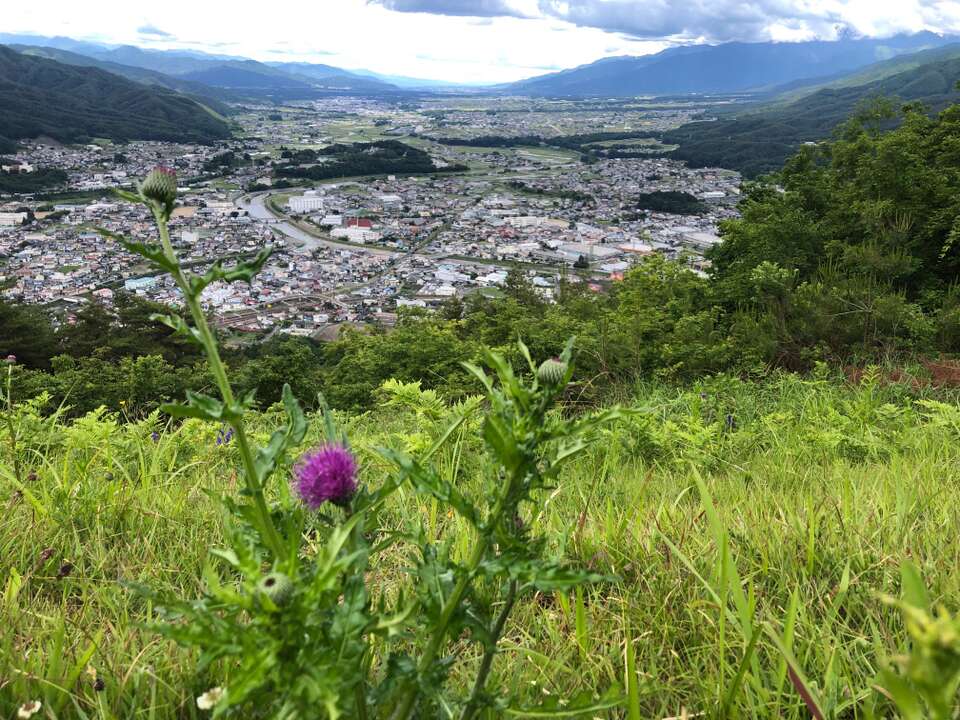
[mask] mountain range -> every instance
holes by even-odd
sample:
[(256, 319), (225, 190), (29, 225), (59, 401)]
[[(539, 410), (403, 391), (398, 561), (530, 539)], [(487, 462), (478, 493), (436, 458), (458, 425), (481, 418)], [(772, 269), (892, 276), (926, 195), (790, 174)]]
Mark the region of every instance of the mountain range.
[(832, 41), (733, 43), (674, 47), (652, 55), (637, 57), (609, 57), (584, 66), (536, 77), (499, 87), (502, 92), (538, 96), (593, 96), (616, 97), (643, 95), (715, 94), (759, 92), (789, 83), (850, 73), (871, 64), (902, 55), (945, 45), (960, 38), (923, 32), (883, 39), (863, 38)]
[(690, 123), (662, 135), (663, 142), (680, 146), (670, 155), (695, 167), (716, 166), (739, 170), (749, 177), (776, 170), (805, 142), (815, 142), (829, 137), (836, 127), (872, 99), (884, 97), (901, 102), (920, 102), (932, 113), (960, 100), (960, 42), (870, 66), (862, 72), (824, 84), (809, 87), (802, 91), (792, 90), (768, 103), (733, 116), (711, 121)]
[[(32, 54), (42, 54), (53, 59), (75, 65), (82, 64), (78, 57), (87, 58), (87, 63), (133, 79), (222, 100), (240, 100), (244, 98), (260, 101), (283, 101), (315, 98), (331, 94), (377, 94), (398, 92), (397, 86), (377, 78), (322, 64), (281, 62), (265, 63), (242, 57), (208, 54), (194, 51), (145, 49), (129, 45), (107, 46), (64, 38), (0, 33), (0, 43), (7, 43)], [(150, 76), (136, 75), (137, 71), (148, 71)]]
[[(489, 93), (560, 97), (715, 94), (742, 95), (739, 102), (729, 104), (718, 121), (693, 123), (663, 134), (663, 141), (680, 146), (672, 155), (696, 165), (720, 165), (753, 175), (777, 168), (800, 143), (822, 139), (863, 101), (882, 93), (907, 101), (921, 101), (935, 110), (957, 99), (953, 86), (960, 74), (960, 42), (931, 32), (880, 39), (843, 39), (835, 42), (741, 43), (676, 47), (651, 56), (604, 59), (589, 65), (485, 90)], [(431, 81), (342, 69), (331, 65), (301, 62), (260, 62), (246, 58), (184, 50), (159, 51), (129, 46), (107, 46), (68, 38), (0, 34), (0, 41), (18, 42), (9, 49), (0, 45), (0, 147), (10, 149), (1, 139), (23, 139), (43, 134), (68, 142), (96, 136), (117, 139), (160, 139), (211, 142), (230, 136), (224, 117), (233, 111), (231, 104), (317, 98), (336, 93), (401, 97), (410, 92), (423, 93)], [(433, 90), (455, 91), (459, 88), (434, 83)]]
[(229, 124), (212, 110), (190, 97), (163, 87), (136, 82), (100, 68), (75, 66), (18, 52), (0, 45), (0, 146), (9, 151), (12, 140), (48, 136), (63, 142), (88, 142), (93, 138), (164, 140), (208, 143), (230, 137)]

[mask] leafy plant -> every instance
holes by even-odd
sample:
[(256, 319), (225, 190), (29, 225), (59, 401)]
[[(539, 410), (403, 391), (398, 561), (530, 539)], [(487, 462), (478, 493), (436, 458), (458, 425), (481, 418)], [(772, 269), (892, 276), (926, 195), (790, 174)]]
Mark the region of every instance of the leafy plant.
[[(289, 718), (473, 718), (485, 708), (511, 712), (507, 699), (486, 688), (500, 638), (518, 598), (530, 592), (566, 590), (603, 579), (601, 575), (571, 568), (549, 554), (546, 539), (534, 533), (531, 521), (564, 464), (584, 450), (599, 427), (623, 416), (617, 408), (571, 422), (552, 409), (572, 376), (573, 343), (569, 342), (561, 356), (536, 365), (522, 342), (518, 349), (529, 368), (530, 379), (522, 378), (498, 353), (485, 352), (487, 371), (475, 365), (466, 366), (486, 390), (487, 413), (480, 428), (490, 458), (482, 494), (468, 494), (458, 487), (456, 473), (441, 472), (432, 460), (457, 434), (476, 404), (471, 403), (418, 458), (393, 449), (379, 452), (393, 471), (379, 487), (358, 481), (356, 457), (321, 398), (324, 442), (303, 456), (294, 468), (296, 499), (281, 478), (289, 465), (285, 457), (304, 441), (309, 423), (288, 385), (282, 391), (287, 423), (274, 432), (266, 446), (255, 450), (243, 420), (255, 398), (235, 395), (201, 304), (201, 294), (212, 282), (250, 281), (270, 256), (269, 248), (250, 261), (227, 268), (217, 261), (201, 276), (185, 271), (171, 245), (167, 225), (175, 202), (176, 184), (172, 171), (157, 168), (140, 186), (138, 195), (122, 192), (124, 199), (143, 203), (153, 212), (160, 244), (139, 243), (102, 231), (173, 277), (184, 296), (190, 319), (170, 314), (159, 319), (203, 349), (220, 397), (187, 392), (187, 403), (162, 406), (169, 415), (230, 426), (241, 463), (244, 486), (241, 499), (223, 498), (228, 546), (212, 552), (225, 566), (206, 570), (206, 594), (194, 602), (166, 597), (145, 586), (137, 589), (153, 600), (166, 621), (155, 628), (180, 644), (200, 649), (198, 673), (216, 670), (228, 680), (196, 698), (200, 709), (213, 709), (214, 716)], [(388, 533), (378, 526), (379, 514), (401, 486), (437, 502), (465, 533), (436, 536), (422, 520), (411, 531)], [(615, 689), (602, 697), (565, 698), (534, 711), (539, 717), (570, 716), (618, 705), (621, 699)], [(406, 544), (411, 565), (398, 570), (382, 560), (386, 549)], [(468, 695), (460, 698), (449, 681), (454, 669), (473, 677)], [(401, 582), (375, 582), (400, 576)]]

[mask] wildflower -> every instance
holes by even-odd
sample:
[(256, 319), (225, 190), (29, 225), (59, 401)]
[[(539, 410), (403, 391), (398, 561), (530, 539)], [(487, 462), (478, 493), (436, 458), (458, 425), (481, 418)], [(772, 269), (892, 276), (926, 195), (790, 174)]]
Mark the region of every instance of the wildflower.
[(325, 502), (329, 501), (345, 507), (356, 491), (356, 476), (357, 468), (355, 460), (349, 451), (341, 445), (329, 444), (315, 451), (304, 454), (295, 469), (296, 489), (303, 500), (311, 509), (317, 509)]
[(97, 678), (93, 684), (93, 688), (95, 692), (99, 692), (103, 691), (105, 687), (105, 681), (101, 678)]
[(27, 477), (27, 481), (30, 482), (35, 482), (38, 478), (37, 473), (32, 470), (28, 473)]
[(10, 365), (16, 364), (17, 360), (16, 356), (15, 355), (11, 353), (6, 358), (6, 363)]
[(70, 575), (74, 567), (72, 563), (67, 561), (62, 564), (58, 570), (57, 577), (58, 579), (62, 579)]
[(158, 166), (148, 174), (140, 187), (140, 192), (146, 198), (152, 200), (170, 209), (176, 198), (177, 191), (176, 174), (174, 170), (162, 166)]
[(196, 702), (198, 708), (202, 710), (209, 710), (214, 708), (224, 695), (224, 689), (218, 686), (210, 689), (201, 695), (197, 697)]
[(538, 380), (545, 385), (557, 385), (562, 382), (567, 372), (567, 365), (558, 358), (552, 358), (543, 362), (539, 367), (537, 374)]
[(159, 433), (155, 431), (154, 430), (151, 434), (151, 438), (154, 443), (155, 441), (155, 443), (159, 441), (160, 437)]
[(17, 718), (21, 720), (27, 720), (40, 711), (42, 704), (39, 700), (33, 700), (22, 704), (19, 708), (17, 714)]
[(289, 577), (282, 573), (274, 572), (265, 576), (258, 584), (258, 589), (272, 601), (276, 605), (280, 607), (286, 604), (292, 594), (294, 587), (292, 582)]
[(216, 440), (216, 445), (219, 446), (227, 444), (232, 440), (233, 434), (233, 428), (228, 428), (225, 433), (224, 428), (219, 428)]

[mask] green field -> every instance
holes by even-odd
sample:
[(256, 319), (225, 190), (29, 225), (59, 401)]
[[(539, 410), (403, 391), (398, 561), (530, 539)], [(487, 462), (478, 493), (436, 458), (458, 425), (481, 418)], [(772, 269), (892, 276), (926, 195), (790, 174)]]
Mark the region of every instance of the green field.
[[(661, 385), (640, 386), (622, 399), (642, 412), (613, 426), (564, 472), (536, 515), (524, 518), (533, 532), (546, 535), (551, 553), (609, 577), (578, 594), (539, 593), (518, 606), (507, 626), (491, 678), (526, 705), (620, 684), (631, 692), (619, 708), (587, 715), (606, 718), (724, 717), (811, 718), (797, 687), (802, 687), (828, 719), (893, 715), (877, 672), (906, 647), (901, 614), (880, 597), (901, 595), (901, 562), (909, 557), (920, 569), (933, 597), (951, 604), (958, 588), (960, 490), (954, 480), (960, 461), (960, 413), (952, 396), (882, 381), (870, 372), (857, 388), (839, 378), (805, 379), (783, 374), (755, 383), (721, 377), (683, 389)], [(0, 484), (5, 510), (0, 527), (0, 603), (0, 718), (13, 718), (20, 702), (42, 700), (41, 718), (204, 718), (194, 699), (210, 686), (230, 683), (231, 666), (219, 661), (198, 675), (195, 656), (143, 628), (156, 609), (130, 591), (129, 583), (142, 583), (189, 598), (202, 593), (205, 566), (229, 580), (224, 564), (209, 553), (223, 542), (218, 496), (238, 493), (238, 449), (215, 444), (218, 426), (191, 420), (176, 428), (156, 415), (134, 422), (104, 410), (68, 423), (38, 414), (36, 404), (26, 403), (9, 417), (16, 443), (0, 428)], [(378, 410), (357, 417), (339, 416), (361, 460), (361, 482), (372, 487), (383, 483), (389, 467), (375, 449), (383, 445), (421, 454), (461, 410), (408, 386), (403, 392), (385, 393)], [(382, 533), (411, 531), (421, 523), (462, 557), (471, 548), (472, 530), (433, 501), (402, 487), (377, 519)], [(444, 448), (437, 464), (466, 493), (475, 493), (488, 464), (478, 432), (482, 413), (473, 413), (460, 440)], [(368, 581), (375, 595), (391, 595), (411, 580), (399, 570), (406, 549), (400, 542)], [(270, 412), (254, 418), (254, 439), (263, 444), (280, 417)], [(320, 420), (312, 415), (307, 445), (319, 439)], [(289, 496), (281, 481), (274, 488), (275, 499)]]

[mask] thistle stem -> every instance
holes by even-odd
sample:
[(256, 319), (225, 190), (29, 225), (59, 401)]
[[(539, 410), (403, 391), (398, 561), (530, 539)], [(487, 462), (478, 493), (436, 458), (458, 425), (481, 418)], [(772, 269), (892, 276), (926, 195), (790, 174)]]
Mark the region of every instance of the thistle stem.
[(15, 477), (19, 485), (23, 487), (23, 479), (20, 464), (17, 445), (17, 433), (14, 428), (13, 419), (12, 386), (12, 366), (8, 366), (7, 371), (6, 396), (6, 408), (5, 417), (8, 431)]
[[(445, 640), (448, 627), (456, 610), (460, 605), (479, 565), (486, 553), (489, 546), (489, 540), (487, 535), (480, 533), (473, 551), (466, 565), (466, 571), (460, 578), (444, 604), (437, 624), (417, 668), (417, 676), (422, 676), (434, 662)], [(407, 720), (415, 705), (418, 694), (417, 686), (408, 689), (391, 716), (391, 720)], [(488, 518), (489, 525), (493, 527), (498, 523), (503, 512), (506, 500), (510, 495), (514, 480), (513, 476), (498, 499)]]
[(517, 580), (512, 580), (502, 609), (491, 630), (491, 641), (486, 649), (468, 702), (460, 716), (460, 720), (472, 720), (478, 709), (479, 700), (485, 686), (487, 678), (491, 670), (494, 657), (497, 652), (497, 645), (508, 617), (511, 613), (517, 597), (518, 584)]
[[(157, 223), (164, 253), (176, 269), (172, 276), (184, 295), (212, 373), (226, 407), (232, 411), (235, 405), (235, 398), (214, 337), (201, 306), (197, 294), (193, 291), (170, 241), (167, 220), (154, 202), (150, 205)], [(254, 458), (245, 430), (242, 415), (238, 414), (229, 422), (235, 433), (243, 467), (246, 487), (254, 503), (264, 541), (277, 559), (284, 557), (284, 544), (270, 517), (262, 487), (257, 476)]]

